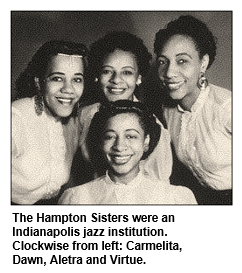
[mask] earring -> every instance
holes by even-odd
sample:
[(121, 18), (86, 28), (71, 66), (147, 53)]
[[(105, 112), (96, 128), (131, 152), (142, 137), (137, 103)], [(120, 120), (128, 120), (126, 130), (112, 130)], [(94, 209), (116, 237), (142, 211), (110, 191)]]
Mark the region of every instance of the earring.
[(201, 72), (201, 75), (199, 79), (197, 84), (199, 88), (200, 90), (201, 88), (201, 90), (206, 88), (208, 84), (208, 80), (206, 79), (205, 74), (204, 72)]
[(42, 113), (44, 109), (44, 103), (42, 94), (39, 94), (35, 95), (34, 99), (35, 107), (35, 111), (38, 117), (39, 116), (42, 114)]
[(98, 78), (95, 78), (94, 82), (95, 80), (96, 84), (98, 82)]

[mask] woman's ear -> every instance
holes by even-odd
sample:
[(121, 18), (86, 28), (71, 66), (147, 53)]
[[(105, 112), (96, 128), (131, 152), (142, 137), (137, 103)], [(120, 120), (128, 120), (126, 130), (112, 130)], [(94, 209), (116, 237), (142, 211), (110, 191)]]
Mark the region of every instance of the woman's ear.
[(209, 55), (207, 54), (205, 54), (202, 59), (201, 70), (201, 72), (205, 73), (209, 63)]
[(40, 79), (37, 77), (34, 78), (36, 87), (39, 92), (41, 90), (40, 83)]
[(139, 73), (139, 75), (136, 82), (137, 85), (140, 85), (142, 81), (142, 77)]
[(144, 143), (144, 152), (147, 152), (149, 149), (150, 137), (149, 133), (145, 138)]

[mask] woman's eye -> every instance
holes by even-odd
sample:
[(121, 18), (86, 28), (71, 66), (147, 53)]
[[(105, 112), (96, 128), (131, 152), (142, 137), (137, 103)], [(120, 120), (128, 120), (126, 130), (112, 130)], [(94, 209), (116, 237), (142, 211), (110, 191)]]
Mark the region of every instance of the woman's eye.
[(187, 62), (185, 59), (182, 59), (178, 60), (179, 65), (180, 64), (183, 64)]
[(158, 62), (159, 65), (166, 65), (167, 63), (167, 61), (163, 59), (159, 59)]
[(108, 140), (115, 139), (115, 136), (113, 135), (104, 135), (104, 140)]
[(126, 138), (129, 139), (136, 139), (138, 137), (135, 135), (127, 135)]
[(102, 70), (102, 74), (105, 75), (112, 74), (112, 71), (107, 69), (103, 69), (105, 70)]
[(122, 74), (127, 75), (133, 75), (133, 72), (129, 70), (127, 70), (122, 72), (124, 73)]
[(64, 80), (60, 77), (56, 77), (58, 76), (50, 78), (50, 81), (59, 82), (63, 81)]
[(77, 83), (82, 83), (83, 81), (83, 79), (81, 78), (76, 78), (73, 80)]

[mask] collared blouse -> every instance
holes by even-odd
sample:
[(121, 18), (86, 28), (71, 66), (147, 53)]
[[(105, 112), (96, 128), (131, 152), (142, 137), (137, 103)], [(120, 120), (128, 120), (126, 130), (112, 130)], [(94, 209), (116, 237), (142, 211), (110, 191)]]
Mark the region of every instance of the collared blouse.
[(49, 199), (55, 197), (59, 192), (62, 185), (68, 182), (72, 160), (75, 152), (78, 146), (79, 128), (78, 123), (73, 117), (69, 120), (68, 124), (64, 125), (60, 122), (46, 114), (45, 111), (38, 117), (35, 112), (34, 98), (25, 98), (13, 102), (12, 107), (12, 202), (19, 204), (33, 204), (41, 199)]
[[(160, 121), (156, 118), (157, 123), (161, 126), (161, 134), (160, 139), (156, 147), (152, 153), (151, 153), (147, 159), (141, 161), (141, 165), (142, 165), (145, 172), (148, 173), (151, 178), (161, 180), (166, 183), (170, 183), (169, 180), (171, 174), (172, 168), (172, 162), (171, 141), (170, 136), (168, 130), (164, 128)], [(88, 161), (89, 160), (89, 156), (86, 143), (86, 140), (92, 118), (99, 109), (101, 103), (97, 103), (84, 107), (80, 113), (79, 118), (80, 116), (80, 122), (82, 130), (80, 138), (80, 145), (83, 157)], [(134, 98), (134, 101), (138, 101), (137, 98)]]
[(103, 176), (85, 184), (71, 188), (65, 191), (59, 200), (58, 204), (92, 204), (101, 205), (109, 204), (113, 205), (122, 204), (197, 204), (196, 200), (191, 190), (185, 187), (179, 186), (173, 186), (158, 180), (151, 179), (148, 175), (144, 175), (144, 172), (140, 171), (138, 175), (133, 180), (126, 184), (113, 182), (107, 173)]
[(214, 85), (208, 85), (206, 89), (201, 91), (197, 100), (191, 109), (191, 112), (183, 110), (179, 105), (174, 108), (164, 108), (164, 115), (178, 159), (189, 168), (199, 181), (202, 184), (217, 190), (222, 190), (231, 189), (231, 164), (232, 142), (231, 113), (231, 91)]

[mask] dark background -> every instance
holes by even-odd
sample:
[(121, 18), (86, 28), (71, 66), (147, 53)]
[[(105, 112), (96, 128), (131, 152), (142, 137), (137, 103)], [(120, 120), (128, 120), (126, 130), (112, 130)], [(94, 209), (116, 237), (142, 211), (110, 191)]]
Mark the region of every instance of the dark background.
[(177, 18), (183, 14), (191, 14), (204, 21), (218, 39), (218, 47), (217, 56), (214, 63), (207, 73), (208, 80), (212, 83), (230, 89), (232, 89), (232, 12), (230, 11), (126, 11), (11, 11), (11, 72), (12, 78), (11, 82), (12, 94), (14, 98), (14, 83), (18, 75), (26, 66), (37, 49), (45, 42), (52, 39), (65, 39), (83, 43), (88, 47), (93, 42), (112, 30), (126, 30), (142, 38), (149, 50), (153, 55), (153, 45), (156, 32), (167, 24), (171, 20)]

